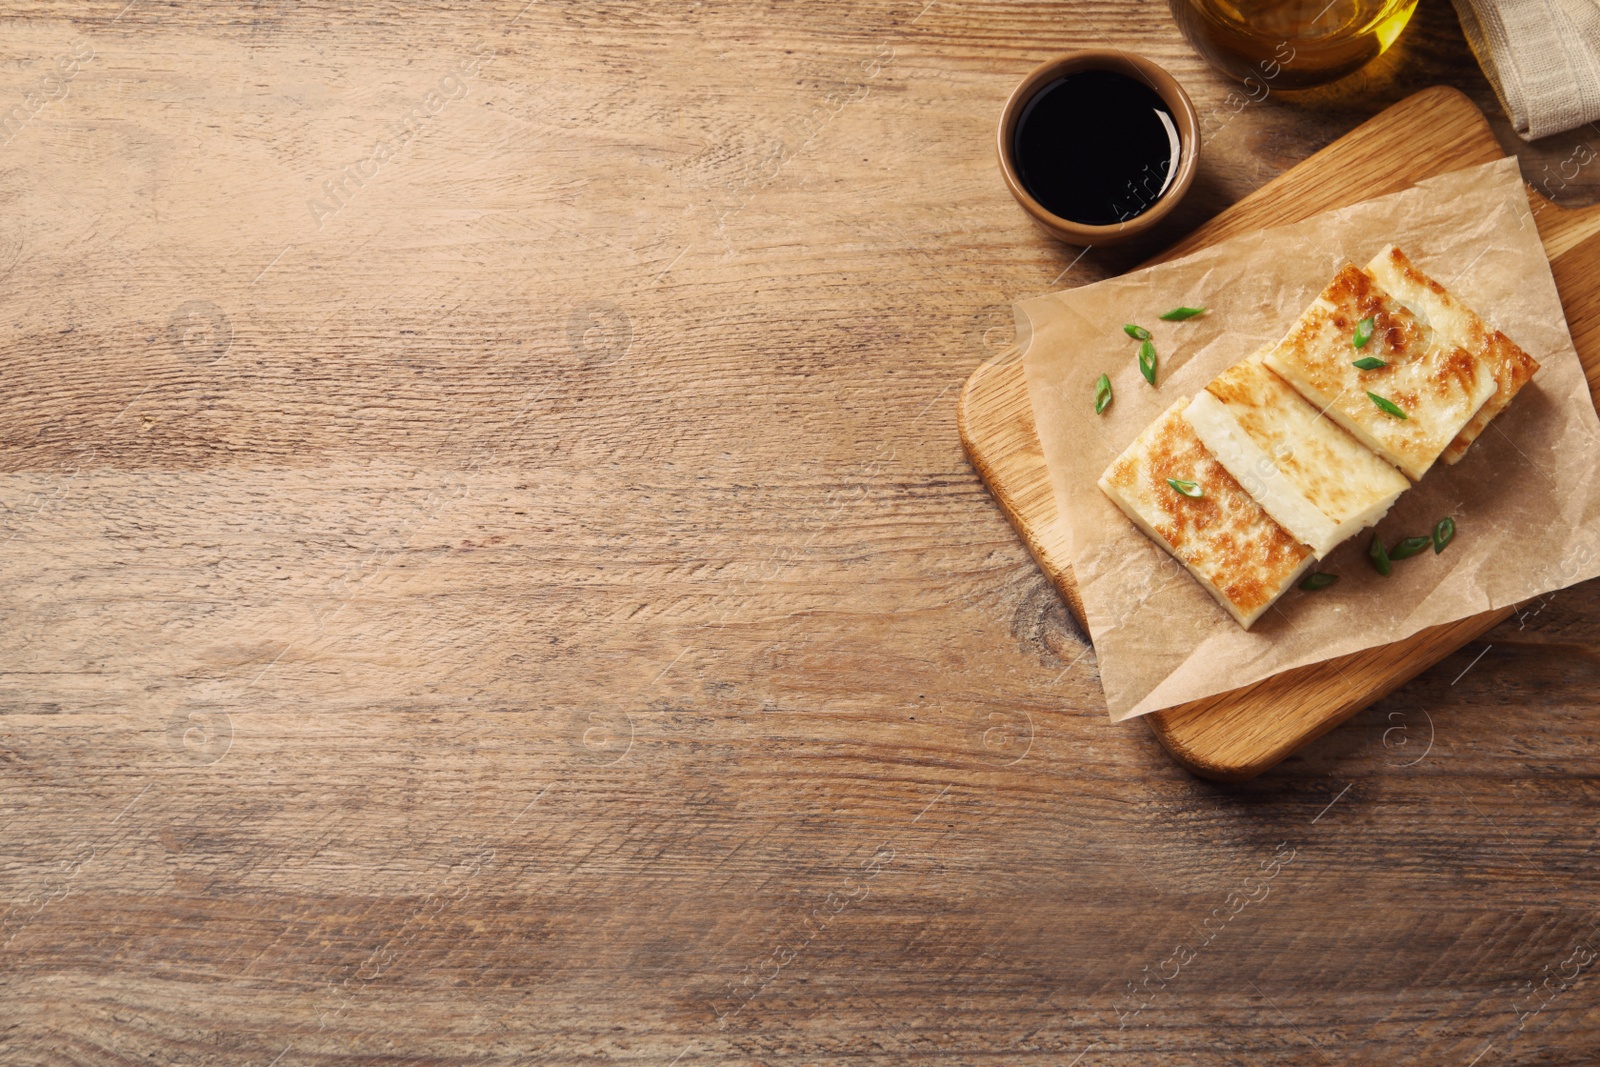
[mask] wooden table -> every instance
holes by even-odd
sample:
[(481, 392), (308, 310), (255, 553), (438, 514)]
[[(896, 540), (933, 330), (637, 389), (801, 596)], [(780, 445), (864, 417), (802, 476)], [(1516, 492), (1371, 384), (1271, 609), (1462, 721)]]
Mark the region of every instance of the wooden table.
[[(1206, 112), (1232, 106), (1156, 2), (692, 4), (548, 0), (417, 5), (6, 3), (0, 29), (1, 298), (0, 599), (0, 1064), (1038, 1063), (1043, 1064), (1568, 1063), (1600, 1047), (1595, 694), (1600, 683), (1600, 588), (1548, 597), (1257, 782), (1222, 788), (1178, 771), (1141, 725), (1108, 726), (1091, 651), (963, 459), (952, 420), (956, 389), (975, 364), (1009, 344), (1009, 300), (1120, 271), (1375, 111), (1427, 84), (1452, 83), (1494, 106), (1446, 3), (1428, 0), (1392, 55), (1339, 89), (1248, 106), (1213, 134), (1194, 193), (1157, 243), (1086, 255), (1039, 237), (1003, 189), (990, 153), (999, 104), (1024, 71), (1053, 51), (1111, 41), (1167, 64)], [(1574, 204), (1600, 195), (1592, 129), (1524, 147), (1495, 119), (1531, 181)]]

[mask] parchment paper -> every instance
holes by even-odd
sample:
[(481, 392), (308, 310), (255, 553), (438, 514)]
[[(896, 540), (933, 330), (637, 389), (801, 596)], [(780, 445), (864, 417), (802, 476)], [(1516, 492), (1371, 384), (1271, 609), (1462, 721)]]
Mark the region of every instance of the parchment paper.
[[(1518, 602), (1600, 575), (1600, 427), (1515, 162), (1509, 159), (1432, 178), (1411, 189), (1285, 226), (1247, 234), (1170, 263), (1016, 305), (1030, 392), (1113, 722), (1243, 686), (1291, 668), (1401, 639), (1419, 630)], [(1421, 268), (1536, 358), (1542, 369), (1454, 467), (1438, 461), (1376, 528), (1386, 543), (1430, 533), (1437, 519), (1453, 515), (1459, 529), (1450, 547), (1397, 562), (1389, 579), (1378, 575), (1365, 558), (1371, 532), (1355, 535), (1316, 567), (1341, 576), (1338, 584), (1315, 594), (1292, 589), (1246, 633), (1179, 564), (1143, 535), (1099, 490), (1095, 480), (1134, 437), (1180, 395), (1194, 396), (1211, 378), (1264, 343), (1278, 340), (1345, 261), (1361, 265), (1393, 241)], [(1143, 382), (1124, 322), (1151, 329), (1160, 359), (1157, 389)], [(1104, 371), (1113, 380), (1115, 403), (1100, 417), (1093, 413), (1094, 381)], [(1207, 306), (1209, 313), (1184, 323), (1160, 322), (1159, 313), (1180, 305)]]

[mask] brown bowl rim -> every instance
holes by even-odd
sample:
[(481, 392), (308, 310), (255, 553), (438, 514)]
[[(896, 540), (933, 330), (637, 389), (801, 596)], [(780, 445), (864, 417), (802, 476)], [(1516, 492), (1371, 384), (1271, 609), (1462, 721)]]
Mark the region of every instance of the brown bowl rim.
[[(1015, 88), (1003, 108), (997, 133), (997, 151), (1000, 168), (1007, 186), (1025, 211), (1052, 233), (1076, 245), (1105, 245), (1128, 239), (1151, 229), (1175, 208), (1193, 183), (1201, 150), (1198, 116), (1187, 93), (1171, 74), (1144, 56), (1115, 49), (1083, 49), (1057, 55), (1035, 67)], [(1177, 175), (1169, 188), (1150, 209), (1122, 223), (1098, 225), (1079, 223), (1052, 213), (1027, 193), (1016, 170), (1011, 148), (1015, 125), (1024, 107), (1043, 85), (1067, 72), (1089, 69), (1112, 70), (1138, 78), (1150, 86), (1175, 113), (1183, 152)]]

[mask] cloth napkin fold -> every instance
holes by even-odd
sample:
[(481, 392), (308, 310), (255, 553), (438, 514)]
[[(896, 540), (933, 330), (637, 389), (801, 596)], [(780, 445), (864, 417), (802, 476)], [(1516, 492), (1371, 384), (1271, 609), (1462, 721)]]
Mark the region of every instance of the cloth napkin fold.
[(1530, 141), (1600, 119), (1600, 3), (1595, 0), (1452, 0), (1469, 43), (1511, 117), (1517, 134)]

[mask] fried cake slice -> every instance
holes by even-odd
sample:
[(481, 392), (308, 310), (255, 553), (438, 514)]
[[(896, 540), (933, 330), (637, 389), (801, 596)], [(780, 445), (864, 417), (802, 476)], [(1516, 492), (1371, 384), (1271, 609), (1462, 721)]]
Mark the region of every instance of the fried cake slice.
[[(1101, 476), (1098, 486), (1145, 534), (1180, 561), (1236, 621), (1246, 629), (1315, 561), (1315, 554), (1281, 527), (1211, 454), (1182, 415), (1190, 400), (1182, 396), (1138, 436)], [(1201, 495), (1189, 496), (1170, 485), (1168, 478), (1195, 485)]]
[[(1497, 390), (1494, 362), (1486, 352), (1461, 348), (1385, 291), (1365, 272), (1347, 263), (1263, 361), (1331, 419), (1417, 482)], [(1360, 350), (1352, 344), (1361, 322), (1372, 319), (1371, 337)], [(1384, 363), (1375, 369), (1359, 369), (1354, 362), (1371, 357)]]
[(1432, 328), (1446, 343), (1480, 356), (1491, 369), (1497, 388), (1444, 450), (1442, 458), (1450, 465), (1460, 460), (1470, 445), (1494, 417), (1504, 410), (1540, 367), (1535, 359), (1500, 332), (1489, 328), (1476, 313), (1453, 297), (1444, 287), (1414, 266), (1400, 249), (1391, 245), (1379, 252), (1367, 265), (1365, 271), (1386, 292)]
[(1208, 451), (1290, 536), (1309, 547), (1319, 559), (1357, 531), (1377, 523), (1410, 484), (1408, 479), (1341, 427), (1325, 417), (1297, 391), (1261, 361), (1269, 345), (1215, 377), (1184, 411), (1184, 416)]

